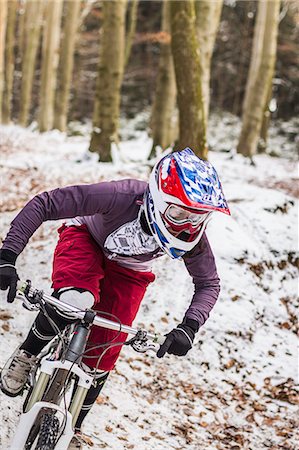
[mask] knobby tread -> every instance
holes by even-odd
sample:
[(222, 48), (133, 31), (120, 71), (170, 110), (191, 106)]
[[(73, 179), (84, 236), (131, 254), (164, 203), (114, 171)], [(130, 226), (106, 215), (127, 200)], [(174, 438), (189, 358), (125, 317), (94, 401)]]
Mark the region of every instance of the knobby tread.
[(57, 417), (54, 412), (50, 412), (43, 415), (40, 428), (39, 435), (36, 447), (36, 450), (51, 450), (55, 449), (56, 444), (59, 431), (59, 425), (60, 427), (59, 421)]

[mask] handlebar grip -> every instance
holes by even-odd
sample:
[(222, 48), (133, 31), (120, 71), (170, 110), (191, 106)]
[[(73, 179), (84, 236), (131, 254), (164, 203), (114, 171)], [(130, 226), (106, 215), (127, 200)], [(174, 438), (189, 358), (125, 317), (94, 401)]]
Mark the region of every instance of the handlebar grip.
[(28, 283), (26, 281), (22, 280), (18, 280), (17, 283), (17, 290), (21, 292), (24, 292), (28, 285)]
[(155, 342), (160, 345), (162, 345), (164, 343), (165, 339), (166, 339), (164, 335), (162, 335), (158, 334), (157, 336), (156, 334)]

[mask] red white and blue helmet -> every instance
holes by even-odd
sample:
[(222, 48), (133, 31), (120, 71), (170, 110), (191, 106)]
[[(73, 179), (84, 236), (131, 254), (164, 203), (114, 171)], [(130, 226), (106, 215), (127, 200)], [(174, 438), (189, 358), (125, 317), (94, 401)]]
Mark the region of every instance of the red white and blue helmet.
[(212, 212), (217, 211), (230, 215), (218, 175), (212, 164), (197, 157), (189, 147), (181, 151), (173, 153), (164, 157), (155, 165), (150, 176), (149, 185), (145, 194), (144, 211), (149, 227), (159, 246), (172, 258), (179, 258), (192, 249), (200, 240), (211, 217)]

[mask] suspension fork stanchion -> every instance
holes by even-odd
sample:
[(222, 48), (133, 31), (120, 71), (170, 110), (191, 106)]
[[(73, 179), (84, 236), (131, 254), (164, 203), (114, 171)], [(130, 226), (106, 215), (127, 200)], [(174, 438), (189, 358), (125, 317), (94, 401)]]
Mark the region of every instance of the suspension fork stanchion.
[(31, 395), (26, 406), (25, 412), (28, 412), (32, 407), (35, 403), (41, 400), (44, 393), (47, 385), (50, 378), (50, 375), (46, 373), (42, 372), (41, 372), (39, 376), (36, 384), (34, 387)]
[(88, 389), (84, 387), (78, 386), (76, 390), (75, 394), (72, 400), (69, 410), (72, 416), (72, 424), (74, 428), (79, 415), (85, 399), (88, 391)]

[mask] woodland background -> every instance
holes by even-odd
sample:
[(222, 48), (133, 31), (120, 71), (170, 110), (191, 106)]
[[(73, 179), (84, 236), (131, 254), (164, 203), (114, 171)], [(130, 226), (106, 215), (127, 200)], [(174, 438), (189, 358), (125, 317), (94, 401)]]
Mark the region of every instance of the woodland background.
[[(237, 147), (238, 152), (250, 157), (258, 151), (265, 151), (270, 116), (278, 121), (298, 117), (299, 101), (298, 53), (299, 35), (299, 21), (298, 2), (286, 0), (237, 1), (233, 0), (195, 1), (150, 1), (126, 0), (108, 1), (78, 0), (0, 0), (0, 102), (2, 106), (1, 123), (16, 122), (26, 127), (34, 121), (41, 132), (57, 128), (70, 134), (79, 132), (72, 121), (93, 122), (90, 150), (99, 153), (101, 161), (111, 161), (111, 143), (119, 141), (119, 117), (131, 118), (147, 110), (143, 121), (139, 122), (138, 127), (148, 130), (153, 139), (152, 157), (158, 148), (179, 148), (189, 145), (202, 157), (207, 157), (208, 145), (206, 138), (209, 113), (227, 111), (242, 118), (242, 129)], [(296, 125), (282, 130), (295, 145), (297, 132)]]

